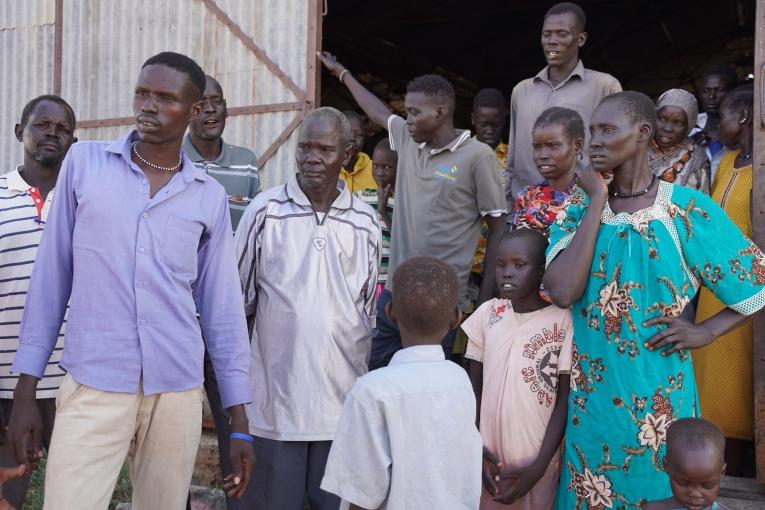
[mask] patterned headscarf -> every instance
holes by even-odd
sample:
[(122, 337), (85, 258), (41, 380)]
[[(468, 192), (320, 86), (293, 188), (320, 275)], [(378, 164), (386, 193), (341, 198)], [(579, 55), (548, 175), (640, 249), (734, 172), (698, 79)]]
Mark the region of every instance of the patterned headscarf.
[(693, 94), (683, 89), (670, 89), (662, 94), (657, 101), (657, 111), (665, 106), (674, 106), (680, 108), (685, 112), (687, 117), (688, 131), (687, 135), (696, 126), (698, 114), (698, 106), (697, 101)]

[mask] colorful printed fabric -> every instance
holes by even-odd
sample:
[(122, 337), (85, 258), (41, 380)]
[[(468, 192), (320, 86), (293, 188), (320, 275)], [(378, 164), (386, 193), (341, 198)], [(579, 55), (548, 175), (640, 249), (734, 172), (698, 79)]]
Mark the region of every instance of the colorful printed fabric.
[(512, 229), (526, 227), (538, 230), (546, 236), (559, 211), (563, 208), (565, 201), (572, 192), (575, 186), (573, 182), (565, 191), (559, 191), (549, 186), (549, 182), (545, 180), (540, 184), (529, 186), (517, 195), (513, 206), (511, 223)]
[(649, 164), (654, 175), (667, 182), (683, 185), (710, 194), (710, 162), (704, 150), (697, 150), (698, 146), (688, 139), (677, 146), (666, 151), (662, 151), (654, 141), (650, 143), (648, 153)]
[[(488, 226), (485, 221), (482, 221), (481, 234), (479, 238), (477, 248), (472, 260), (472, 267), (471, 272), (478, 274), (482, 274), (486, 249), (488, 240), (489, 231)], [(507, 144), (499, 143), (495, 150), (495, 153), (499, 167), (500, 173), (502, 176), (507, 163), (507, 156), (508, 148)]]
[[(668, 478), (663, 469), (667, 428), (676, 419), (700, 415), (692, 359), (687, 350), (668, 356), (646, 350), (643, 343), (662, 329), (658, 327), (643, 328), (644, 321), (659, 316), (677, 317), (693, 298), (702, 284), (728, 306), (741, 314), (753, 314), (765, 305), (765, 256), (708, 196), (686, 187), (661, 182), (654, 205), (633, 214), (614, 214), (608, 205), (603, 209), (589, 281), (580, 299), (572, 307), (575, 332), (572, 378), (562, 475), (556, 503), (558, 509), (637, 509), (642, 501), (663, 499), (671, 496)], [(577, 187), (551, 228), (548, 264), (569, 245), (588, 206), (589, 198)]]

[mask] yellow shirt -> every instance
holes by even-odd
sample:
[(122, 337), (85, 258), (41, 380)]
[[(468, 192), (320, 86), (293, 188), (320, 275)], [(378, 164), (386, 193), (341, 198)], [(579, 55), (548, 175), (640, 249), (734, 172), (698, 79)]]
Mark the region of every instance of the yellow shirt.
[(348, 172), (345, 168), (341, 169), (340, 179), (346, 182), (349, 191), (352, 193), (366, 189), (377, 189), (377, 184), (373, 177), (372, 168), (372, 160), (365, 152), (359, 152), (357, 156), (357, 160), (352, 172)]

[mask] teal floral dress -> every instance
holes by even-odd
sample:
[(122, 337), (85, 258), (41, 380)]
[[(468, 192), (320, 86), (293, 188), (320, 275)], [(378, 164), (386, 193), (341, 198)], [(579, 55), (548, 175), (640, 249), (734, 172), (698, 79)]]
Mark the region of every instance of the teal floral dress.
[[(668, 479), (663, 470), (666, 433), (672, 421), (700, 415), (690, 352), (684, 351), (666, 357), (643, 348), (644, 342), (660, 331), (660, 327), (642, 327), (644, 321), (659, 316), (677, 317), (703, 284), (723, 302), (741, 314), (753, 314), (765, 305), (765, 259), (761, 252), (708, 196), (686, 187), (661, 182), (654, 205), (633, 214), (614, 214), (607, 204), (603, 211), (588, 282), (581, 298), (572, 307), (575, 333), (574, 353), (562, 473), (556, 503), (557, 510), (586, 509), (638, 509), (643, 501), (658, 500), (672, 496)], [(590, 201), (581, 188), (576, 188), (551, 228), (547, 264), (569, 245)]]

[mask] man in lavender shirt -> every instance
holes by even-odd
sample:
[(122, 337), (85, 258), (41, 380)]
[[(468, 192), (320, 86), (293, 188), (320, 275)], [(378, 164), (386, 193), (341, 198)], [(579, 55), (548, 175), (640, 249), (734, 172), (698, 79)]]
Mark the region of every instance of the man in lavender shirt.
[(107, 507), (123, 462), (129, 457), (135, 509), (183, 510), (199, 443), (201, 427), (204, 338), (218, 377), (223, 407), (228, 409), (233, 430), (230, 451), (233, 469), (224, 484), (232, 497), (243, 495), (255, 460), (243, 405), (251, 401), (249, 386), (249, 343), (234, 252), (227, 197), (223, 188), (199, 169), (181, 152), (182, 137), (191, 119), (200, 113), (205, 74), (191, 58), (165, 51), (147, 60), (138, 77), (133, 102), (137, 130), (114, 142), (84, 142), (74, 146), (62, 165), (56, 194), (35, 263), (20, 332), (20, 345), (12, 369), (22, 375), (16, 387), (8, 434), (18, 459), (29, 467), (38, 457), (41, 424), (35, 401), (35, 389), (52, 353), (68, 302), (69, 312), (61, 367), (68, 372), (58, 393), (56, 420), (46, 468), (45, 509), (102, 510)]

